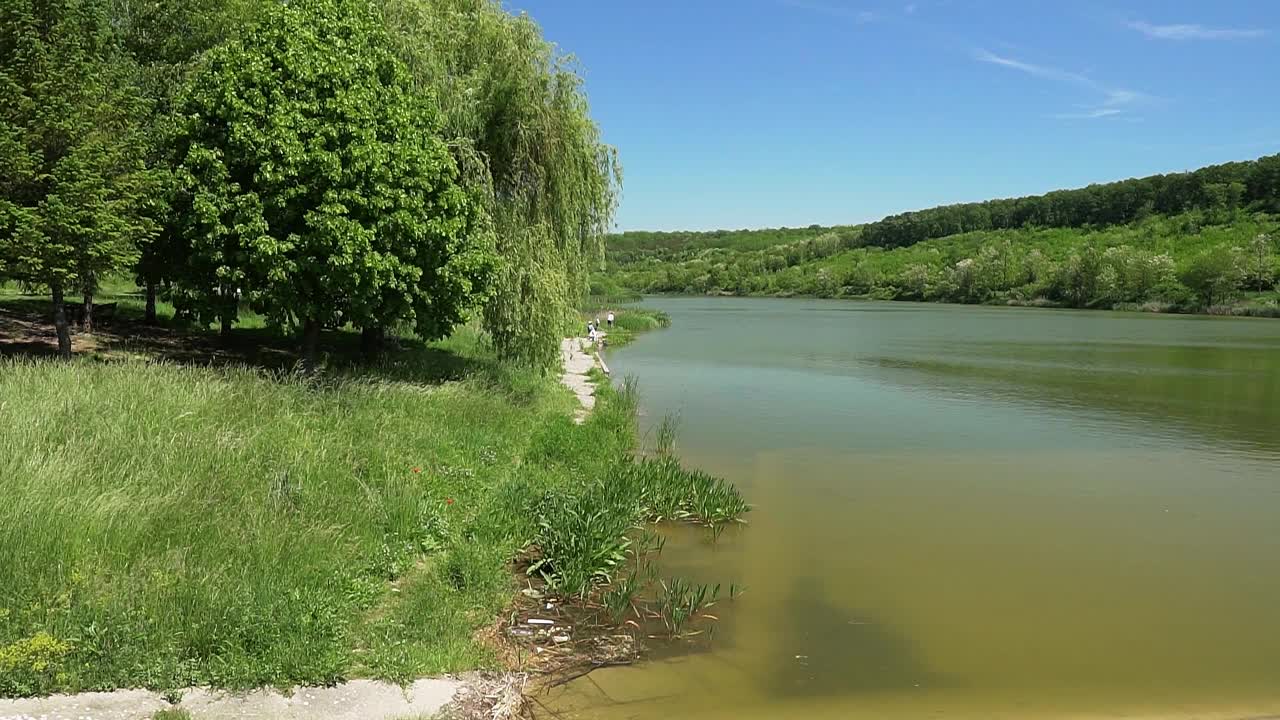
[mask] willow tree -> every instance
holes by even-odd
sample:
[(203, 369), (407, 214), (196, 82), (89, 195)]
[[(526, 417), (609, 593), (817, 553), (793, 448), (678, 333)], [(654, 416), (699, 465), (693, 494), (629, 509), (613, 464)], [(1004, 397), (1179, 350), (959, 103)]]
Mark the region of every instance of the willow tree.
[(576, 303), (586, 294), (588, 272), (603, 263), (604, 236), (611, 226), (621, 175), (615, 151), (602, 142), (600, 131), (590, 116), (582, 82), (571, 57), (560, 55), (529, 17), (507, 14), (496, 0), (381, 0), (385, 17), (401, 59), (407, 64), (419, 91), (439, 98), (445, 135), (469, 183), (482, 188), (497, 234), (498, 261), (491, 296), (484, 309), (485, 324), (501, 357), (546, 367), (556, 360), (559, 340)]

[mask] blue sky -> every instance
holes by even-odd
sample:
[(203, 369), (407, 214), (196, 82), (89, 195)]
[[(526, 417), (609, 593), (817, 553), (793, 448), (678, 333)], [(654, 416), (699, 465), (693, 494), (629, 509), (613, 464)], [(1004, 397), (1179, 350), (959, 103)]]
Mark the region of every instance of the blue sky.
[(1280, 152), (1280, 0), (1134, 0), (1127, 3), (1047, 2), (1021, 0), (506, 0), (509, 9), (529, 11), (552, 41), (577, 57), (585, 73), (593, 114), (621, 155), (625, 175), (618, 229), (708, 229), (854, 223), (939, 204), (1028, 194)]

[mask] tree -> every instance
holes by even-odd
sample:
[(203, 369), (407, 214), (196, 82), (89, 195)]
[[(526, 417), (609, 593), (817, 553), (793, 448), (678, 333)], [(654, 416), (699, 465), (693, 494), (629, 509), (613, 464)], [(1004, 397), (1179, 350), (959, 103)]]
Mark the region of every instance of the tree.
[(159, 231), (150, 241), (141, 243), (134, 278), (146, 291), (145, 319), (150, 323), (156, 322), (156, 303), (159, 286), (186, 262), (181, 253), (182, 245), (175, 236), (182, 232), (182, 220), (173, 208), (175, 186), (170, 169), (166, 140), (172, 133), (178, 95), (201, 54), (225, 41), (253, 19), (256, 0), (110, 0), (111, 21), (136, 69), (137, 83), (148, 102), (149, 113), (143, 118), (145, 155), (149, 167), (153, 168), (161, 186), (152, 194), (149, 211)]
[(188, 265), (176, 281), (179, 299), (202, 321), (234, 321), (242, 298), (274, 323), (301, 332), (306, 367), (313, 368), (321, 328), (349, 322), (363, 329), (378, 329), (397, 322), (410, 322), (420, 336), (430, 340), (446, 334), (486, 293), (493, 260), (493, 234), (478, 198), (461, 188), (457, 166), (440, 136), (436, 113), (427, 96), (413, 93), (402, 64), (390, 53), (381, 23), (364, 0), (298, 0), (263, 5), (261, 20), (240, 37), (210, 52), (178, 105), (184, 120), (173, 140)]
[(1059, 266), (1055, 283), (1058, 294), (1075, 307), (1086, 307), (1098, 294), (1099, 282), (1103, 268), (1102, 255), (1095, 247), (1086, 245)]
[(906, 299), (917, 300), (924, 300), (928, 298), (934, 281), (933, 276), (933, 270), (928, 264), (916, 263), (907, 266), (898, 278), (897, 282), (901, 296)]
[(1205, 307), (1211, 307), (1231, 297), (1240, 286), (1245, 277), (1241, 255), (1237, 249), (1225, 246), (1218, 246), (1208, 250), (1197, 256), (1181, 274), (1180, 280), (1201, 298)]
[(487, 208), (496, 225), (499, 259), (491, 298), (484, 308), (485, 324), (501, 357), (546, 367), (556, 363), (560, 338), (573, 308), (587, 290), (587, 273), (603, 265), (604, 234), (611, 224), (621, 177), (615, 151), (601, 142), (600, 131), (590, 117), (582, 82), (570, 58), (560, 56), (529, 17), (508, 15), (496, 0), (380, 0), (400, 57), (406, 62), (418, 88), (439, 98), (446, 135), (470, 185), (484, 187)]
[(1259, 233), (1250, 244), (1248, 253), (1249, 259), (1248, 281), (1250, 286), (1256, 290), (1265, 290), (1274, 285), (1275, 280), (1273, 262), (1274, 249), (1271, 237), (1265, 233)]
[(132, 69), (110, 29), (104, 0), (10, 0), (0, 10), (0, 141), (0, 225), (4, 230), (1, 252), (12, 276), (50, 290), (60, 355), (70, 357), (71, 343), (64, 303), (66, 291), (79, 289), (83, 295), (85, 328), (92, 329), (93, 298), (99, 276), (125, 268), (136, 258), (138, 244), (154, 231), (143, 209), (154, 184), (140, 154), (138, 119), (146, 107), (133, 82)]

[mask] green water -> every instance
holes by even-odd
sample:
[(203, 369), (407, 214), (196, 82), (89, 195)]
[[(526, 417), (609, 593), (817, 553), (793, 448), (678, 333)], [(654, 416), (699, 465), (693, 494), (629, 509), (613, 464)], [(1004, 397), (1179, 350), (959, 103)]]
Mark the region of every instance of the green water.
[(645, 303), (669, 312), (674, 324), (610, 355), (615, 377), (633, 373), (641, 381), (645, 425), (673, 412), (681, 415), (680, 454), (688, 463), (731, 478), (756, 506), (748, 526), (711, 544), (703, 531), (673, 531), (664, 555), (665, 570), (703, 580), (747, 585), (743, 598), (716, 608), (722, 619), (710, 650), (631, 667), (602, 670), (539, 698), (563, 718), (1228, 718), (1280, 715), (1280, 321), (929, 305), (760, 299), (670, 298)]

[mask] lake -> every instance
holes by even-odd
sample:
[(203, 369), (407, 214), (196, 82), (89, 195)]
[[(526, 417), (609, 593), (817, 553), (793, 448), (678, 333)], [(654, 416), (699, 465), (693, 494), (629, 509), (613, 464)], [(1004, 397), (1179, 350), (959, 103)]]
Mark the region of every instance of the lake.
[(686, 463), (731, 479), (754, 505), (747, 524), (712, 541), (704, 530), (672, 529), (661, 563), (666, 573), (747, 587), (743, 596), (714, 610), (721, 619), (708, 649), (594, 673), (539, 698), (562, 718), (1241, 718), (1280, 714), (1280, 321), (899, 303), (720, 298), (652, 298), (644, 304), (670, 313), (673, 325), (608, 354), (615, 377), (636, 375), (642, 391), (642, 431), (673, 413), (681, 418), (677, 450)]

